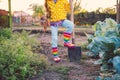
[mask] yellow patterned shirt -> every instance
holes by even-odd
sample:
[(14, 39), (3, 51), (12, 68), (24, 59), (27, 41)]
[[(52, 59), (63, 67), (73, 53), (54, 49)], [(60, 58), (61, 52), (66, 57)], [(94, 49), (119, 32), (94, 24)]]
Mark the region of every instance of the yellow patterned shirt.
[(70, 6), (68, 0), (57, 0), (56, 4), (54, 1), (55, 0), (47, 0), (47, 4), (48, 8), (49, 9), (51, 13), (49, 14), (51, 14), (50, 19), (50, 21), (54, 21), (52, 22), (62, 20), (66, 19), (67, 13), (70, 12)]

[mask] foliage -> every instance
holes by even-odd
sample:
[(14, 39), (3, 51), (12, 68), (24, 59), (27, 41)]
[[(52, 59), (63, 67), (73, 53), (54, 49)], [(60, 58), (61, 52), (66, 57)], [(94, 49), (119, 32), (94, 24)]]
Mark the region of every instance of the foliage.
[(33, 17), (40, 17), (45, 14), (45, 11), (44, 6), (35, 4), (31, 4), (30, 6), (30, 10), (31, 8), (33, 12)]
[(4, 15), (5, 14), (8, 14), (6, 13), (4, 13), (4, 14), (2, 15), (4, 16), (0, 16), (0, 27), (3, 27), (1, 28), (6, 27), (8, 26), (8, 16), (6, 15)]
[[(13, 33), (9, 38), (8, 34), (9, 36), (9, 30), (8, 28), (8, 32), (6, 28), (5, 30), (2, 30), (5, 31), (6, 30), (6, 34), (5, 32), (2, 34), (5, 36), (0, 36), (0, 73), (2, 76), (3, 77), (7, 80), (24, 80), (28, 79), (34, 75), (40, 73), (45, 69), (47, 68), (47, 58), (43, 55), (35, 53), (32, 52), (32, 47), (39, 44), (35, 37), (29, 37), (29, 33), (28, 33), (24, 31), (21, 33)], [(7, 34), (7, 39), (6, 37)], [(11, 33), (11, 30), (10, 31)]]
[(84, 51), (89, 50), (87, 49), (88, 43), (79, 43), (79, 47), (80, 45), (83, 52)]
[(1, 29), (0, 32), (0, 37), (3, 37), (7, 39), (11, 38), (12, 34), (12, 29), (8, 28), (3, 28), (5, 29)]
[(74, 9), (74, 14), (76, 14), (80, 13), (81, 9), (81, 0), (75, 0), (74, 3), (74, 7), (73, 11)]
[(54, 70), (64, 75), (67, 75), (69, 70), (71, 69), (67, 67), (59, 67)]
[(102, 9), (100, 6), (98, 9), (97, 8), (95, 12), (98, 14), (100, 13), (111, 14), (116, 14), (115, 9), (116, 8), (109, 7)]
[(107, 18), (111, 18), (115, 20), (116, 20), (116, 14), (100, 13), (99, 14), (95, 12), (81, 12), (79, 13), (74, 15), (75, 24), (77, 25), (88, 24), (92, 25), (96, 23), (98, 21), (103, 21)]
[(111, 14), (115, 14), (115, 8), (106, 8), (101, 12)]
[[(96, 61), (95, 60), (95, 64), (100, 64), (101, 66), (101, 72), (106, 72), (113, 71), (114, 73), (114, 68), (118, 73), (118, 70), (119, 72), (118, 67), (120, 67), (119, 62), (116, 62), (116, 59), (113, 59), (117, 56), (120, 56), (119, 50), (120, 46), (120, 38), (119, 29), (120, 29), (118, 24), (112, 19), (110, 18), (106, 18), (103, 22), (99, 21), (94, 24), (93, 28), (95, 31), (94, 35), (87, 34), (89, 45), (86, 47), (88, 48), (90, 52), (86, 53), (90, 56), (98, 56), (101, 58)], [(117, 61), (120, 60), (120, 58), (117, 58)]]
[(94, 80), (120, 80), (120, 74), (115, 74), (110, 77), (103, 77), (99, 76), (95, 78), (97, 79)]

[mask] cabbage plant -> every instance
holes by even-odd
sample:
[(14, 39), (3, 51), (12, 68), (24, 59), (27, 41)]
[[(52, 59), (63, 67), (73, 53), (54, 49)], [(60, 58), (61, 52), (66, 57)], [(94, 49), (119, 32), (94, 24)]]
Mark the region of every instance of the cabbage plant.
[[(117, 68), (120, 67), (120, 65), (119, 63), (120, 59), (120, 58), (115, 58), (116, 56), (120, 57), (120, 49), (119, 51), (120, 45), (120, 24), (116, 24), (118, 23), (114, 20), (110, 18), (107, 18), (103, 21), (98, 21), (93, 25), (94, 33), (93, 35), (89, 34), (86, 34), (88, 40), (88, 44), (89, 43), (87, 47), (89, 50), (89, 52), (87, 52), (88, 57), (89, 56), (95, 57), (99, 57), (101, 58), (96, 61), (95, 60), (95, 64), (100, 64), (101, 66), (101, 72), (104, 72), (115, 71), (115, 69), (118, 74), (119, 72), (120, 74), (119, 70), (120, 72), (120, 69)], [(116, 61), (118, 61), (118, 63), (119, 65), (115, 65), (116, 64), (117, 64)], [(119, 59), (119, 60), (115, 60), (115, 59)]]

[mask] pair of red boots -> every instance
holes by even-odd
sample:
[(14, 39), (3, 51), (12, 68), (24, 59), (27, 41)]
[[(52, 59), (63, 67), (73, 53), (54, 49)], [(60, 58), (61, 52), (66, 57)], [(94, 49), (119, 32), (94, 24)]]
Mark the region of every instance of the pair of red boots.
[[(73, 44), (69, 42), (64, 42), (64, 46), (70, 48), (74, 48), (75, 47), (74, 44)], [(55, 58), (54, 56), (54, 61), (58, 63), (59, 62), (62, 60), (58, 57), (60, 56), (56, 56)]]

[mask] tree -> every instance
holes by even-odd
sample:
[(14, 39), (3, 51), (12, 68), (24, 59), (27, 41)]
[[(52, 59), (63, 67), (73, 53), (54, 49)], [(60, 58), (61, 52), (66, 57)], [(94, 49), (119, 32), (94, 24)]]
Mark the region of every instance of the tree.
[[(11, 0), (8, 0), (8, 4), (9, 16), (9, 27), (12, 28), (12, 22), (11, 9)], [(0, 0), (1, 3), (2, 0)]]
[(80, 13), (81, 9), (81, 0), (74, 0), (74, 9), (73, 7), (74, 14)]
[(99, 14), (104, 10), (100, 7), (97, 9), (96, 9), (95, 13), (98, 14)]
[(100, 14), (100, 13), (111, 14), (115, 14), (115, 8), (111, 7), (108, 7), (103, 9), (103, 8), (100, 7), (96, 9), (95, 13)]
[(108, 8), (110, 7), (104, 9), (103, 8), (102, 13), (111, 14), (115, 14), (115, 8)]
[(39, 17), (39, 18), (43, 15), (45, 14), (45, 8), (41, 5), (35, 4), (31, 4), (29, 9), (32, 9), (33, 13), (33, 17)]

